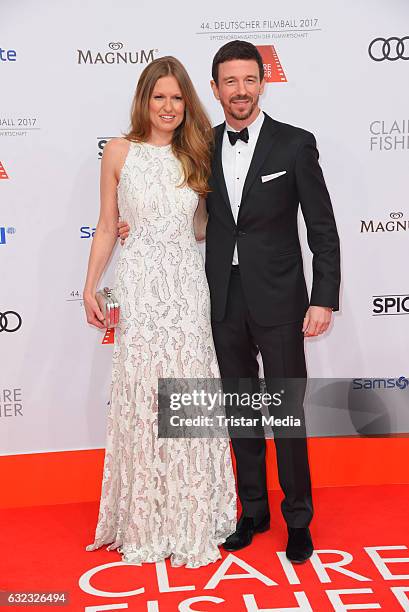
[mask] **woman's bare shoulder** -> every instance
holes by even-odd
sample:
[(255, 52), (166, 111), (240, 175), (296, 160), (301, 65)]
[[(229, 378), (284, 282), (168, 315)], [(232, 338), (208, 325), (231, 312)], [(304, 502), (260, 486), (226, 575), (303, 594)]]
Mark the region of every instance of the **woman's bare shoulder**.
[(117, 181), (119, 181), (119, 177), (130, 147), (130, 141), (124, 138), (111, 138), (105, 145), (102, 157), (102, 168), (109, 173), (112, 172), (115, 176)]
[(106, 157), (120, 158), (127, 154), (130, 146), (130, 141), (125, 138), (121, 137), (111, 138), (105, 145), (103, 155)]

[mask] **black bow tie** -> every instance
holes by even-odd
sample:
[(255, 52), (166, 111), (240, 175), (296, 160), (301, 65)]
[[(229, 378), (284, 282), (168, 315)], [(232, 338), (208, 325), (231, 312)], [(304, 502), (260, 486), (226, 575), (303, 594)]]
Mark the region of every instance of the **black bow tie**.
[(227, 132), (229, 140), (231, 145), (234, 146), (239, 139), (247, 143), (249, 139), (249, 135), (247, 126), (245, 128), (238, 132), (228, 131)]

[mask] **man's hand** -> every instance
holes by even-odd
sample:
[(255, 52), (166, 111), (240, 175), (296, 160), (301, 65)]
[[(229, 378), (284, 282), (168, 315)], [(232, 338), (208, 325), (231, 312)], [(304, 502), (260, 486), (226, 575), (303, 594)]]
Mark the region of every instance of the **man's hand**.
[(332, 314), (332, 308), (319, 306), (310, 306), (307, 311), (303, 323), (302, 331), (303, 331), (305, 337), (317, 336), (325, 332), (329, 326)]
[(129, 226), (126, 222), (122, 221), (119, 221), (117, 225), (118, 229), (118, 236), (120, 240), (122, 246), (127, 238), (128, 238), (129, 234)]

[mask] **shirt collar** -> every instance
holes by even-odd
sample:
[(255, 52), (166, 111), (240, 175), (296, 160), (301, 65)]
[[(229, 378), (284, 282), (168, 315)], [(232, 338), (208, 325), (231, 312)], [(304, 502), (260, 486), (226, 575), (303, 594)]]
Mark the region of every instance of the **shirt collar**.
[[(247, 126), (249, 134), (249, 141), (259, 134), (262, 124), (263, 124), (265, 115), (263, 111), (260, 110), (259, 114), (256, 118), (251, 124)], [(225, 127), (225, 135), (227, 135), (227, 131), (231, 131), (236, 132), (237, 130), (230, 126), (226, 120)]]

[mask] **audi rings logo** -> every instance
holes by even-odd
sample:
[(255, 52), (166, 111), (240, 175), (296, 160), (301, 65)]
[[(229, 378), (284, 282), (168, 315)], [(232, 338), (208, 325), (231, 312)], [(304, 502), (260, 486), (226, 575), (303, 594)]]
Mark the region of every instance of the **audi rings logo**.
[(379, 37), (374, 39), (369, 45), (368, 52), (372, 60), (379, 62), (386, 60), (395, 61), (399, 59), (405, 60), (409, 60), (409, 36), (402, 37), (404, 38), (392, 37), (387, 39)]
[(22, 319), (18, 312), (11, 311), (0, 312), (0, 332), (6, 331), (7, 332), (15, 332), (19, 330), (22, 324)]
[(108, 44), (109, 48), (115, 51), (117, 51), (123, 48), (123, 43), (119, 42), (112, 42)]
[(403, 212), (391, 212), (390, 214), (390, 218), (395, 219), (399, 219), (403, 217)]

